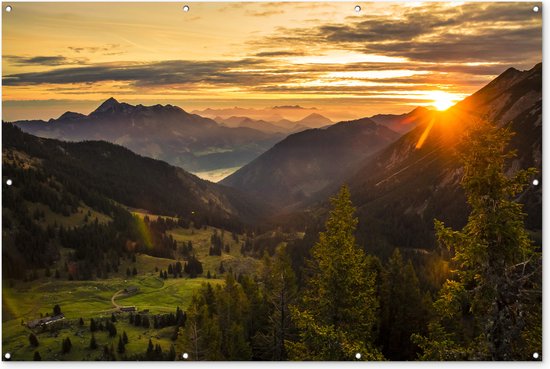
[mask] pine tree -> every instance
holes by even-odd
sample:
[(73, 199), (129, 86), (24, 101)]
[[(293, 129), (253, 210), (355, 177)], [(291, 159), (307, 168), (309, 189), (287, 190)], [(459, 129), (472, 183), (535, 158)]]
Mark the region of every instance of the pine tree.
[(367, 270), (365, 253), (356, 245), (354, 234), (358, 220), (354, 215), (355, 210), (351, 202), (349, 190), (344, 185), (332, 202), (332, 209), (325, 225), (327, 230), (319, 234), (319, 240), (311, 250), (312, 258), (310, 265), (310, 274), (301, 304), (291, 307), (292, 318), (300, 332), (298, 342), (289, 343), (288, 347), (290, 359), (305, 360), (349, 360), (354, 358), (357, 352), (361, 352), (363, 359), (374, 360), (383, 358), (373, 344), (373, 330), (376, 323), (376, 312), (379, 304), (376, 294), (375, 281), (376, 275)]
[(151, 339), (149, 339), (148, 346), (146, 352), (146, 357), (149, 361), (150, 360), (154, 359), (154, 348), (155, 348), (153, 344)]
[(38, 339), (34, 333), (30, 333), (29, 338), (29, 342), (31, 346), (35, 347), (39, 346), (39, 342)]
[(117, 331), (116, 327), (112, 322), (108, 321), (107, 324), (107, 328), (110, 337), (115, 337), (117, 335)]
[(176, 353), (174, 345), (172, 345), (171, 344), (170, 349), (168, 356), (168, 360), (171, 361), (175, 361), (176, 359)]
[(277, 248), (276, 252), (273, 259), (266, 254), (263, 260), (265, 292), (269, 311), (269, 315), (268, 326), (266, 332), (258, 332), (254, 338), (256, 348), (261, 354), (262, 359), (276, 361), (287, 360), (287, 352), (285, 342), (291, 339), (294, 328), (291, 321), (289, 306), (295, 302), (297, 293), (297, 284), (295, 275), (291, 265), (291, 260), (284, 245)]
[[(541, 337), (536, 333), (540, 325), (541, 297), (541, 268), (540, 255), (535, 252), (524, 225), (524, 215), (521, 204), (515, 200), (535, 173), (535, 169), (521, 170), (512, 175), (507, 175), (506, 165), (516, 154), (506, 150), (512, 133), (508, 129), (500, 128), (488, 123), (480, 122), (468, 132), (461, 147), (464, 172), (461, 184), (465, 192), (471, 210), (467, 223), (461, 231), (454, 231), (436, 219), (435, 226), (439, 243), (454, 253), (452, 261), (456, 271), (452, 279), (446, 281), (434, 306), (438, 316), (430, 324), (428, 337), (417, 335), (415, 339), (423, 350), (422, 359), (526, 360), (532, 353), (540, 350)], [(533, 341), (525, 338), (531, 336)]]
[(384, 356), (392, 360), (412, 360), (416, 359), (417, 348), (415, 344), (411, 342), (410, 338), (413, 333), (418, 333), (421, 328), (426, 326), (429, 313), (425, 305), (424, 298), (420, 291), (418, 278), (410, 260), (406, 263), (404, 262), (399, 249), (395, 249), (382, 274), (382, 283), (380, 296), (381, 308), (381, 317), (380, 340), (383, 346)]
[(42, 359), (40, 353), (37, 351), (34, 352), (33, 361), (42, 361)]
[(62, 342), (62, 353), (65, 354), (70, 352), (72, 347), (72, 345), (71, 341), (69, 337), (66, 337)]
[(125, 346), (121, 336), (119, 336), (118, 346), (117, 348), (117, 352), (121, 354), (125, 352)]
[(97, 326), (93, 318), (91, 318), (90, 323), (90, 331), (93, 332), (97, 331)]
[(123, 332), (122, 338), (125, 345), (126, 344), (130, 341), (129, 340), (127, 334), (124, 330)]
[(98, 346), (97, 345), (96, 338), (95, 340), (95, 336), (92, 332), (92, 335), (90, 341), (89, 348), (92, 349), (97, 349)]

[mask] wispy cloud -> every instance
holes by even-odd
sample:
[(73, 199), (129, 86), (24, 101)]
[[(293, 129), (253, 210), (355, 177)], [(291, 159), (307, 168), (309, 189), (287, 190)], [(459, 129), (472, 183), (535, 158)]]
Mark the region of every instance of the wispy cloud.
[(3, 57), (14, 65), (23, 66), (58, 66), (76, 64), (85, 64), (88, 60), (84, 58), (68, 58), (60, 55), (56, 56), (37, 56), (29, 57), (10, 55), (8, 55)]

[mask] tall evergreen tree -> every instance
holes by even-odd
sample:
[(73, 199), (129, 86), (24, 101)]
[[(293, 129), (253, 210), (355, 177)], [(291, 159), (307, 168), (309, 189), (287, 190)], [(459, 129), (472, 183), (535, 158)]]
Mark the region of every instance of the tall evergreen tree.
[(257, 333), (253, 340), (256, 349), (260, 351), (261, 359), (277, 361), (282, 360), (287, 360), (287, 352), (285, 342), (293, 338), (293, 331), (295, 330), (292, 324), (289, 307), (291, 304), (295, 303), (297, 294), (297, 286), (296, 277), (292, 268), (290, 257), (286, 251), (286, 246), (284, 244), (277, 249), (273, 259), (266, 255), (264, 258), (264, 275), (265, 293), (269, 311), (268, 310), (269, 318), (265, 332), (261, 331)]
[(384, 356), (392, 360), (414, 360), (418, 349), (416, 345), (411, 342), (411, 335), (426, 326), (429, 313), (423, 296), (420, 290), (417, 276), (411, 261), (404, 262), (399, 249), (395, 249), (386, 267), (382, 273), (382, 283), (380, 296), (381, 312), (380, 340), (383, 346)]
[(541, 324), (541, 292), (540, 255), (536, 253), (525, 227), (522, 205), (515, 199), (528, 184), (534, 173), (535, 169), (521, 170), (512, 175), (507, 174), (506, 166), (516, 153), (506, 150), (512, 132), (481, 121), (467, 133), (462, 148), (462, 158), (464, 165), (464, 174), (461, 183), (471, 210), (467, 223), (461, 231), (454, 231), (436, 219), (435, 224), (438, 241), (454, 253), (452, 261), (457, 271), (452, 279), (446, 281), (434, 306), (438, 315), (430, 325), (430, 331), (427, 337), (419, 336), (414, 337), (423, 349), (423, 359), (526, 360), (533, 353), (541, 350), (541, 336), (537, 333)]
[(376, 314), (379, 304), (376, 294), (375, 280), (376, 274), (368, 271), (365, 252), (356, 245), (354, 234), (358, 220), (354, 215), (355, 210), (351, 202), (349, 190), (344, 185), (332, 202), (332, 209), (325, 225), (327, 231), (319, 233), (319, 240), (311, 250), (312, 260), (309, 266), (310, 274), (300, 305), (291, 307), (292, 318), (300, 332), (298, 341), (288, 344), (290, 358), (301, 360), (353, 360), (357, 352), (361, 353), (363, 359), (372, 360), (381, 359), (383, 355), (373, 346), (374, 336), (373, 332), (377, 319)]

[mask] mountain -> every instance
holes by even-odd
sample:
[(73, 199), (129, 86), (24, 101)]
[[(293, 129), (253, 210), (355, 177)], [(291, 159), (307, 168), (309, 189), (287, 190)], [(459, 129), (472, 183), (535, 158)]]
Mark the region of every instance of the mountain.
[(311, 114), (296, 122), (295, 121), (295, 125), (299, 126), (303, 126), (311, 128), (319, 128), (333, 124), (333, 122), (329, 119), (320, 114), (316, 113)]
[[(2, 125), (3, 137), (3, 176), (14, 180), (13, 188), (25, 191), (32, 191), (21, 186), (22, 178), (36, 178), (29, 186), (40, 187), (52, 187), (46, 191), (53, 196), (57, 193), (75, 198), (77, 202), (85, 202), (87, 197), (98, 196), (132, 208), (145, 209), (153, 213), (180, 217), (211, 225), (235, 227), (243, 223), (257, 221), (270, 210), (267, 206), (236, 190), (202, 180), (180, 168), (172, 166), (164, 162), (138, 155), (121, 146), (102, 141), (66, 142), (53, 139), (40, 138), (23, 132), (13, 124), (6, 123)], [(108, 111), (112, 107), (104, 106)], [(34, 199), (38, 196), (29, 196)]]
[(239, 127), (244, 128), (248, 128), (253, 129), (267, 133), (287, 133), (290, 131), (288, 127), (283, 126), (274, 124), (263, 120), (257, 120), (247, 117), (233, 116), (228, 118), (217, 117), (213, 119), (223, 126), (235, 128)]
[(408, 113), (399, 115), (387, 114), (380, 114), (370, 117), (370, 119), (379, 124), (384, 125), (396, 132), (403, 134), (408, 132), (415, 128), (417, 125), (428, 122), (431, 119), (434, 112), (424, 107), (418, 107)]
[(400, 136), (395, 132), (366, 118), (353, 121), (339, 123), (324, 129), (312, 129), (291, 135), (277, 144), (271, 149), (233, 174), (221, 181), (221, 183), (247, 192), (259, 196), (263, 199), (280, 208), (300, 203), (324, 188), (373, 153), (388, 145)]
[[(449, 226), (460, 227), (465, 223), (468, 211), (464, 194), (460, 186), (462, 172), (457, 145), (463, 132), (471, 125), (483, 118), (509, 128), (516, 133), (509, 146), (519, 152), (517, 158), (510, 163), (511, 171), (533, 166), (541, 170), (542, 138), (542, 65), (538, 64), (528, 72), (509, 69), (483, 88), (445, 112), (434, 113), (432, 121), (423, 123), (372, 157), (365, 160), (355, 174), (341, 181), (349, 184), (354, 203), (358, 208), (361, 236), (371, 247), (381, 248), (388, 244), (395, 247), (429, 248), (434, 246), (433, 219), (437, 218), (445, 221)], [(541, 228), (542, 201), (541, 187), (530, 186), (519, 200), (525, 204), (527, 227), (537, 233)]]
[(282, 119), (272, 122), (261, 119), (254, 119), (244, 116), (233, 116), (226, 118), (217, 116), (213, 119), (221, 125), (234, 128), (238, 127), (249, 128), (268, 133), (283, 133), (287, 134), (300, 132), (312, 128), (321, 128), (334, 124), (331, 120), (317, 113), (313, 113), (298, 121), (293, 121), (286, 119)]
[(42, 137), (72, 141), (93, 140), (103, 140), (124, 146), (140, 154), (167, 162), (195, 172), (237, 167), (244, 165), (268, 149), (286, 135), (275, 132), (267, 133), (254, 129), (241, 127), (233, 128), (220, 126), (213, 120), (189, 113), (178, 107), (170, 105), (136, 106), (119, 102), (113, 98), (109, 98), (94, 111), (88, 115), (69, 112), (65, 113), (58, 118), (47, 121), (20, 121), (14, 123), (26, 132)]

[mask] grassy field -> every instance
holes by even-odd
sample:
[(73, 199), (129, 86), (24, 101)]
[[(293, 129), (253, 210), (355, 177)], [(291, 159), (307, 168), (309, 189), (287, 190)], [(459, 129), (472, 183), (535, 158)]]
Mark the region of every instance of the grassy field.
[[(39, 279), (29, 282), (14, 282), (4, 281), (3, 290), (3, 351), (12, 353), (12, 360), (32, 360), (35, 351), (39, 352), (43, 360), (96, 360), (103, 354), (103, 346), (113, 344), (116, 352), (119, 336), (111, 338), (106, 331), (96, 332), (95, 336), (99, 348), (93, 351), (89, 347), (91, 333), (89, 327), (91, 318), (109, 318), (115, 309), (111, 303), (112, 296), (118, 291), (130, 286), (138, 287), (138, 292), (132, 295), (121, 295), (116, 298), (116, 303), (122, 306), (136, 306), (139, 311), (149, 310), (149, 314), (154, 314), (175, 312), (177, 306), (185, 310), (188, 306), (194, 293), (205, 283), (219, 284), (223, 282), (223, 275), (219, 273), (219, 266), (222, 261), (227, 272), (231, 267), (235, 273), (245, 272), (254, 273), (260, 266), (260, 261), (240, 254), (242, 236), (236, 242), (227, 231), (224, 235), (224, 244), (230, 245), (230, 253), (223, 252), (221, 256), (209, 256), (210, 238), (215, 229), (210, 227), (205, 229), (188, 229), (178, 228), (169, 232), (178, 242), (180, 246), (191, 240), (198, 259), (203, 263), (204, 274), (196, 279), (170, 277), (165, 280), (159, 277), (159, 270), (166, 270), (176, 259), (159, 258), (141, 254), (137, 255), (135, 262), (130, 259), (122, 259), (118, 272), (112, 272), (108, 278), (89, 281), (68, 281), (64, 266), (64, 258), (51, 268), (52, 277), (45, 277), (45, 270), (38, 270)], [(164, 351), (169, 351), (171, 345), (175, 344), (171, 339), (175, 327), (159, 329), (136, 327), (129, 324), (129, 313), (121, 313), (116, 324), (118, 335), (125, 331), (129, 337), (129, 342), (126, 346), (126, 355), (145, 353), (149, 338), (155, 344), (159, 343)], [(27, 328), (26, 322), (39, 318), (43, 315), (51, 314), (55, 304), (60, 306), (66, 318), (55, 331), (42, 332), (40, 328), (33, 330)], [(72, 351), (67, 354), (61, 354), (62, 339), (69, 337), (72, 343)], [(28, 337), (32, 331), (38, 336), (39, 347), (30, 346)], [(128, 277), (125, 270), (135, 268), (139, 271), (137, 276)], [(55, 268), (59, 270), (61, 275), (59, 279), (53, 278)], [(208, 271), (218, 277), (210, 279), (205, 278)], [(65, 255), (70, 251), (64, 248), (61, 255)], [(84, 326), (78, 325), (81, 317), (84, 321)], [(116, 354), (119, 359), (124, 357), (120, 354)]]
[[(119, 336), (110, 339), (107, 332), (96, 332), (95, 337), (100, 349), (92, 350), (88, 348), (91, 337), (89, 326), (91, 318), (108, 318), (114, 310), (110, 298), (118, 291), (130, 286), (138, 287), (138, 293), (130, 296), (120, 296), (115, 301), (121, 306), (135, 306), (140, 310), (148, 310), (152, 314), (175, 312), (177, 305), (186, 310), (194, 293), (205, 283), (220, 284), (223, 279), (189, 278), (169, 278), (165, 280), (158, 277), (155, 269), (164, 269), (176, 260), (171, 259), (157, 258), (146, 255), (138, 255), (134, 264), (131, 260), (123, 260), (118, 273), (107, 279), (88, 281), (69, 281), (65, 279), (43, 278), (30, 282), (18, 282), (12, 287), (6, 282), (3, 287), (3, 336), (2, 340), (5, 352), (9, 351), (12, 355), (12, 360), (32, 360), (35, 351), (39, 351), (43, 360), (93, 360), (101, 356), (103, 345), (113, 343), (116, 351)], [(128, 322), (129, 313), (120, 314), (116, 327), (119, 334), (125, 331), (129, 337), (129, 343), (126, 347), (126, 354), (137, 354), (145, 352), (150, 337), (154, 344), (159, 343), (165, 352), (175, 343), (170, 339), (174, 331), (173, 327), (159, 329), (135, 327)], [(59, 304), (66, 318), (59, 330), (55, 332), (43, 332), (29, 329), (23, 324), (51, 312), (55, 304)], [(61, 342), (64, 337), (69, 337), (73, 345), (71, 353), (61, 355)], [(30, 347), (28, 337), (33, 330), (41, 343), (38, 348)], [(139, 271), (136, 277), (126, 277), (125, 273), (126, 267), (134, 267)], [(81, 327), (78, 323), (80, 318), (84, 319), (85, 324)]]
[[(152, 275), (139, 275), (129, 279), (115, 278), (97, 281), (83, 281), (43, 280), (17, 284), (12, 287), (5, 285), (3, 289), (3, 340), (4, 352), (10, 351), (13, 360), (31, 360), (35, 350), (39, 351), (43, 359), (68, 360), (94, 359), (100, 355), (103, 351), (88, 349), (91, 336), (89, 328), (90, 318), (109, 318), (114, 309), (111, 303), (111, 298), (115, 292), (129, 286), (139, 287), (139, 292), (131, 296), (121, 296), (116, 301), (120, 306), (134, 305), (140, 310), (148, 309), (153, 314), (175, 312), (176, 306), (186, 309), (195, 291), (207, 282), (215, 284), (222, 283), (222, 280), (199, 278), (194, 279), (182, 278), (164, 280)], [(117, 330), (120, 335), (125, 330), (129, 337), (129, 343), (126, 348), (126, 354), (143, 353), (150, 338), (156, 343), (160, 343), (164, 351), (168, 351), (173, 343), (170, 339), (174, 331), (173, 326), (162, 329), (147, 329), (130, 325), (128, 321), (129, 313), (118, 314)], [(66, 318), (57, 332), (43, 332), (39, 329), (32, 330), (21, 324), (51, 312), (55, 304), (59, 304)], [(118, 344), (118, 337), (110, 338), (107, 332), (96, 332), (96, 339), (101, 348), (103, 344)], [(61, 340), (69, 336), (74, 347), (69, 354), (61, 355)], [(41, 345), (36, 349), (29, 345), (28, 336), (33, 330), (37, 336)], [(85, 321), (84, 327), (79, 325), (80, 317)]]
[(196, 255), (203, 265), (204, 275), (210, 270), (211, 275), (219, 275), (219, 268), (222, 261), (226, 272), (230, 268), (236, 273), (246, 273), (251, 274), (257, 271), (261, 264), (260, 261), (251, 257), (241, 255), (240, 251), (242, 243), (242, 236), (238, 236), (238, 241), (233, 240), (231, 233), (225, 231), (223, 241), (224, 245), (228, 244), (230, 248), (229, 253), (223, 251), (221, 256), (209, 256), (210, 238), (215, 230), (221, 235), (221, 231), (211, 227), (204, 229), (190, 229), (178, 228), (168, 232), (176, 241), (186, 243), (191, 240)]

